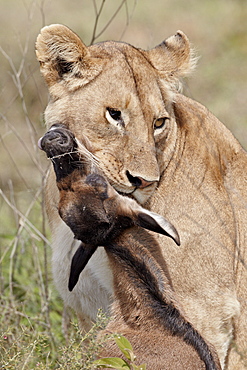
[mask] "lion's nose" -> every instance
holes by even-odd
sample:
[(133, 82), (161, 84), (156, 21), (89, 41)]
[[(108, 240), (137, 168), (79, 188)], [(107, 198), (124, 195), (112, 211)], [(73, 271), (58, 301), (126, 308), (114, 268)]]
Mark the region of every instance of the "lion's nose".
[(157, 181), (148, 181), (142, 178), (143, 177), (132, 176), (129, 171), (126, 171), (126, 176), (127, 174), (128, 179), (132, 185), (141, 189), (151, 185)]

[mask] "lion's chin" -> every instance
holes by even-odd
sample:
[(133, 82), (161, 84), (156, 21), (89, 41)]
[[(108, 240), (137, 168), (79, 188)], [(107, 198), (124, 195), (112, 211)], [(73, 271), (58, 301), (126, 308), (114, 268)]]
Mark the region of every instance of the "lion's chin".
[(139, 204), (143, 204), (147, 202), (147, 201), (153, 194), (157, 186), (157, 183), (155, 183), (143, 189), (135, 189), (132, 194), (131, 194), (133, 198), (135, 198)]
[(151, 197), (155, 190), (157, 186), (157, 183), (153, 183), (153, 184), (145, 188), (140, 189), (138, 188), (127, 188), (118, 184), (110, 182), (113, 187), (119, 194), (131, 197), (135, 199), (139, 204), (143, 204)]
[(132, 196), (136, 199), (139, 204), (144, 204), (151, 196), (155, 190), (156, 188), (156, 184), (154, 184), (146, 188), (142, 189), (136, 189), (132, 194)]

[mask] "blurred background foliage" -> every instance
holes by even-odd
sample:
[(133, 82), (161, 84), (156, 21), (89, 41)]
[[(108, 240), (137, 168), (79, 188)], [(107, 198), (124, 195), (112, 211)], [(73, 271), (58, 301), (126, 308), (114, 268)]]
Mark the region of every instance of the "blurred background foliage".
[[(48, 162), (37, 148), (38, 138), (46, 131), (43, 119), (43, 112), (48, 100), (48, 93), (39, 71), (39, 66), (35, 56), (35, 40), (41, 28), (52, 23), (61, 23), (67, 25), (79, 35), (86, 44), (111, 39), (124, 41), (145, 49), (153, 47), (180, 29), (186, 33), (200, 57), (197, 69), (191, 78), (185, 82), (184, 93), (205, 105), (232, 131), (246, 149), (247, 147), (247, 83), (247, 0), (163, 0), (159, 1), (141, 0), (0, 0), (0, 164), (0, 310), (2, 314), (0, 321), (0, 355), (9, 359), (9, 367), (4, 362), (5, 369), (34, 368), (38, 363), (40, 368), (51, 368), (52, 352), (58, 343), (65, 343), (61, 331), (62, 304), (52, 284), (50, 268), (50, 257), (49, 234), (43, 205), (42, 186)], [(43, 349), (47, 347), (46, 359), (41, 357), (40, 344)], [(35, 360), (29, 360), (30, 350)], [(58, 362), (55, 368), (66, 368), (63, 364), (59, 367)], [(19, 360), (11, 367), (11, 361)], [(74, 338), (78, 335), (75, 329)], [(43, 333), (44, 337), (37, 339)]]

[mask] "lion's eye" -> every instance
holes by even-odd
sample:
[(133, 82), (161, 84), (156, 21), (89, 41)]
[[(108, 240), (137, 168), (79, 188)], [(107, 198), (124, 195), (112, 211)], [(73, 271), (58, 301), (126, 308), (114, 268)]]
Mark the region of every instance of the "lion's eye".
[(155, 120), (154, 123), (154, 129), (157, 130), (155, 129), (160, 129), (164, 127), (166, 122), (169, 118), (167, 117), (163, 117), (165, 118), (160, 118)]
[(108, 111), (110, 115), (113, 119), (118, 121), (119, 120), (121, 119), (121, 111), (108, 108)]
[(106, 117), (110, 123), (119, 124), (122, 126), (126, 125), (124, 123), (124, 122), (121, 111), (120, 111), (116, 109), (111, 108), (107, 108), (106, 113)]

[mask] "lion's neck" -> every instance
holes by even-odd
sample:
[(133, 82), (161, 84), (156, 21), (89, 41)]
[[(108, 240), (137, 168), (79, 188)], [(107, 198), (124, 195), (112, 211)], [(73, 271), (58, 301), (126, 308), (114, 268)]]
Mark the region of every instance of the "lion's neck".
[(171, 159), (165, 168), (162, 174), (162, 183), (170, 183), (170, 179), (176, 176), (185, 176), (189, 177), (198, 184), (202, 184), (206, 180), (212, 181), (216, 178), (223, 179), (228, 167), (234, 159), (236, 154), (242, 150), (241, 146), (228, 129), (206, 108), (200, 104), (178, 93), (174, 105), (174, 111), (176, 120), (177, 132), (177, 138)]

